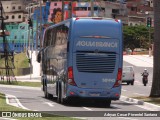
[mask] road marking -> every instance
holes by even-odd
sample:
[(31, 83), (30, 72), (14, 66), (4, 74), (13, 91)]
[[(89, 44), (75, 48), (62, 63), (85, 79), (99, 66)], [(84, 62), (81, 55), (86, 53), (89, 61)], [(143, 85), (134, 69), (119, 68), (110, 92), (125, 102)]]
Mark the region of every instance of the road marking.
[[(10, 105), (18, 107), (26, 110), (31, 110), (25, 107), (20, 103), (19, 99), (17, 99), (17, 97), (12, 95), (6, 94), (6, 103)], [(11, 102), (10, 101), (10, 100), (15, 101), (13, 103)]]
[(123, 117), (117, 117), (120, 118), (130, 120), (139, 120), (137, 119), (129, 118)]
[(132, 93), (134, 94), (146, 96), (145, 94), (136, 93)]
[(86, 107), (82, 107), (87, 110), (92, 111), (92, 109)]
[(153, 110), (151, 109), (153, 108), (148, 108), (144, 106), (140, 105), (134, 105), (136, 106), (149, 111), (155, 111)]
[(9, 92), (13, 92), (22, 93), (22, 91), (10, 90), (5, 90), (3, 91)]
[(126, 91), (128, 90), (122, 89), (122, 91)]
[(7, 118), (1, 117), (0, 118), (0, 120), (2, 119), (1, 118), (3, 119), (2, 120), (16, 120), (18, 119)]
[(46, 104), (50, 106), (50, 107), (54, 107), (54, 103), (46, 102), (43, 103)]

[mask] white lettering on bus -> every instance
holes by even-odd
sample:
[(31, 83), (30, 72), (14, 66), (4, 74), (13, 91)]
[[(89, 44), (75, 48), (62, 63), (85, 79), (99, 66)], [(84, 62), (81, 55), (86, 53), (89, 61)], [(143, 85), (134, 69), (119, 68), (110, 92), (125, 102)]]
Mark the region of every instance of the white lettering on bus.
[(117, 42), (99, 42), (85, 41), (78, 41), (76, 45), (77, 46), (82, 46), (86, 47), (84, 46), (93, 47), (108, 47), (117, 48), (118, 44), (117, 46)]
[(113, 79), (108, 78), (110, 79), (104, 78), (103, 77), (102, 82), (115, 82), (117, 80)]

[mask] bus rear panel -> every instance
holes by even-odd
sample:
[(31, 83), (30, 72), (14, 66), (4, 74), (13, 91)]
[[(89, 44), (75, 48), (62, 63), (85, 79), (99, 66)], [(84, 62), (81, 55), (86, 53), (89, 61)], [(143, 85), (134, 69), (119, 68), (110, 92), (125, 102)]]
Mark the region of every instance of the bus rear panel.
[(90, 19), (76, 18), (71, 25), (72, 28), (69, 41), (69, 47), (68, 70), (68, 83), (66, 91), (66, 97), (72, 97), (93, 98), (97, 98), (113, 100), (117, 100), (120, 98), (121, 90), (122, 63), (123, 59), (122, 58), (122, 30), (121, 21), (112, 19)]

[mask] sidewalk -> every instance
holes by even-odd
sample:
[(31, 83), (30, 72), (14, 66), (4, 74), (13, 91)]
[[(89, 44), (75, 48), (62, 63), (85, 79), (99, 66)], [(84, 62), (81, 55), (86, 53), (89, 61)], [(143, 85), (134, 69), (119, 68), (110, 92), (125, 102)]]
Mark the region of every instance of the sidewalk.
[(28, 82), (41, 82), (41, 76), (33, 76), (33, 74), (29, 75), (21, 76), (15, 76), (17, 81)]
[(144, 67), (153, 67), (153, 56), (149, 57), (149, 55), (124, 55), (123, 58), (123, 60), (129, 63), (135, 65), (133, 66)]

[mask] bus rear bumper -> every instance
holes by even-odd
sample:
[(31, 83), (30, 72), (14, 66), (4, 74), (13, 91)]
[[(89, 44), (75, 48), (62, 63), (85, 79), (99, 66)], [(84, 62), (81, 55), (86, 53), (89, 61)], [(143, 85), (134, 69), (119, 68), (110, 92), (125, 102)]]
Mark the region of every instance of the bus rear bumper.
[(66, 97), (69, 98), (75, 97), (82, 98), (86, 98), (101, 99), (115, 100), (119, 100), (121, 92), (121, 88), (119, 87), (117, 87), (109, 89), (93, 89), (83, 88), (79, 88), (75, 86), (69, 86), (67, 92)]

